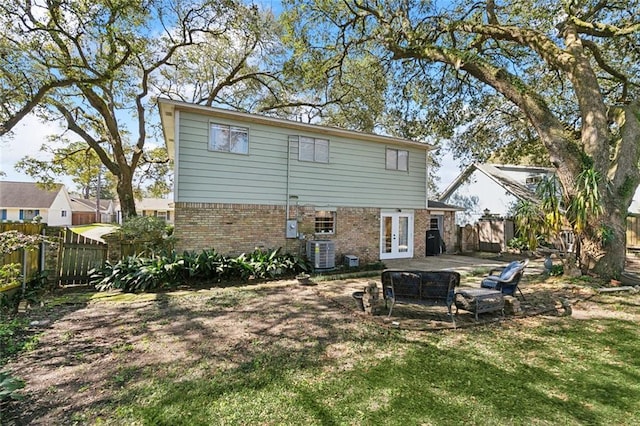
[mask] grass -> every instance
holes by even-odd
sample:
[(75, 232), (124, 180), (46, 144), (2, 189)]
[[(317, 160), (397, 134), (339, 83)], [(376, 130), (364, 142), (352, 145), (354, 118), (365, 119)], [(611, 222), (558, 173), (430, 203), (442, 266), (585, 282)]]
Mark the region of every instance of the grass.
[(267, 350), (248, 363), (230, 371), (223, 371), (200, 378), (183, 380), (178, 377), (157, 377), (123, 391), (114, 407), (118, 423), (206, 425), (219, 418), (219, 424), (309, 424), (326, 425), (353, 424), (373, 425), (428, 424), (638, 424), (640, 420), (640, 354), (638, 325), (617, 321), (567, 321), (562, 323), (544, 322), (535, 327), (483, 328), (467, 333), (435, 334), (425, 341), (411, 342), (399, 334), (383, 335), (378, 333), (362, 342), (352, 341), (354, 351), (361, 346), (370, 348), (370, 354), (361, 354), (351, 369), (342, 369), (323, 358), (320, 353), (297, 355)]
[[(321, 346), (305, 353), (270, 347), (261, 348), (250, 361), (232, 369), (214, 369), (202, 377), (186, 378), (182, 370), (158, 371), (145, 381), (132, 381), (122, 389), (112, 407), (116, 423), (207, 425), (215, 418), (217, 424), (284, 424), (335, 425), (468, 424), (499, 425), (560, 424), (640, 424), (640, 331), (634, 322), (608, 319), (580, 320), (569, 318), (540, 318), (498, 326), (483, 327), (460, 331), (411, 336), (399, 331), (390, 331), (370, 325), (366, 332), (339, 337), (350, 362), (328, 359)], [(627, 308), (640, 314), (638, 296)], [(202, 370), (211, 369), (209, 365), (201, 365)]]
[[(640, 424), (640, 330), (635, 319), (640, 315), (640, 294), (597, 295), (591, 300), (602, 311), (624, 313), (620, 319), (601, 314), (590, 318), (562, 317), (534, 317), (452, 331), (419, 332), (386, 328), (357, 316), (357, 327), (345, 328), (329, 325), (326, 334), (310, 336), (292, 346), (280, 341), (264, 343), (272, 335), (268, 328), (247, 346), (238, 346), (225, 359), (216, 350), (215, 331), (181, 361), (137, 366), (126, 362), (142, 347), (124, 341), (110, 348), (110, 356), (119, 358), (121, 363), (108, 382), (113, 394), (101, 404), (68, 414), (71, 421), (79, 424), (228, 425), (252, 424), (295, 425), (447, 425), (470, 424), (495, 425), (558, 425)], [(212, 292), (179, 292), (163, 295), (156, 308), (144, 310), (139, 302), (150, 303), (149, 294), (124, 298), (91, 298), (91, 303), (135, 304), (142, 326), (133, 333), (148, 345), (159, 326), (174, 327), (175, 314), (203, 310), (195, 317), (202, 318), (244, 308), (247, 301), (259, 301), (262, 293), (277, 291), (271, 286), (228, 288)], [(303, 311), (314, 322), (315, 316)], [(88, 383), (83, 387), (97, 390)]]
[(82, 225), (74, 226), (71, 228), (73, 232), (80, 234), (87, 231), (98, 228), (105, 227), (112, 227), (115, 225), (99, 223), (93, 223), (95, 224)]

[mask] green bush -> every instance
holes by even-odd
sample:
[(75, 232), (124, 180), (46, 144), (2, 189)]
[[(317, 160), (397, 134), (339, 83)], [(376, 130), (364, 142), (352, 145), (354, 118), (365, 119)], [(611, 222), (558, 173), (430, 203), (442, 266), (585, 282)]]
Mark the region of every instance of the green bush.
[(280, 253), (280, 249), (267, 251), (257, 249), (253, 252), (235, 257), (222, 256), (214, 250), (205, 250), (200, 253), (186, 252), (180, 255), (174, 253), (152, 257), (130, 256), (113, 265), (108, 261), (102, 269), (91, 271), (91, 283), (99, 290), (120, 289), (126, 292), (138, 292), (166, 290), (187, 282), (210, 281), (216, 282), (229, 281), (246, 281), (250, 279), (267, 280), (287, 276), (292, 276), (309, 269), (307, 262), (303, 259), (293, 255)]
[(1, 405), (6, 401), (11, 399), (16, 400), (22, 399), (22, 395), (18, 391), (24, 387), (24, 383), (23, 381), (12, 376), (6, 371), (0, 371), (0, 424), (2, 420), (2, 412)]
[(171, 251), (175, 240), (173, 236), (173, 226), (167, 224), (162, 220), (152, 216), (136, 216), (127, 219), (123, 224), (118, 232), (121, 233), (123, 239), (139, 243), (143, 246), (144, 252), (151, 256), (154, 253)]
[(550, 272), (549, 270), (549, 275), (552, 276), (560, 276), (564, 274), (564, 268), (562, 264), (558, 264), (560, 265), (552, 265)]
[(529, 249), (529, 247), (528, 243), (526, 239), (522, 237), (515, 237), (508, 241), (507, 245), (509, 248), (521, 251), (525, 251)]

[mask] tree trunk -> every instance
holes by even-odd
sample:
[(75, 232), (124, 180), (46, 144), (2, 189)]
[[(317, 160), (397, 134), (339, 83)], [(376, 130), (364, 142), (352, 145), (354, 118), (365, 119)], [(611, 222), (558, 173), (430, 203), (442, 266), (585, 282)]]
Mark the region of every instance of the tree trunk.
[(117, 191), (120, 202), (120, 204), (122, 215), (122, 219), (125, 220), (130, 217), (137, 216), (133, 188), (133, 174), (127, 169), (121, 167), (121, 172), (117, 177)]
[[(612, 215), (607, 218), (602, 218), (599, 228), (592, 228), (580, 236), (580, 264), (583, 271), (593, 273), (601, 277), (618, 278), (624, 270), (626, 255), (626, 246), (625, 242), (626, 226), (626, 218)], [(599, 234), (603, 229), (608, 230), (604, 239)]]

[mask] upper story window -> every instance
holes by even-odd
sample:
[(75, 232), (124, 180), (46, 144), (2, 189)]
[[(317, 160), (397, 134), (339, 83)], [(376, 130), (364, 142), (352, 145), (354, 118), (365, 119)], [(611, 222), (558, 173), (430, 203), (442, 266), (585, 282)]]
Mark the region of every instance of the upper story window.
[(67, 211), (65, 210), (61, 210), (61, 217), (67, 217)]
[(386, 169), (391, 170), (408, 171), (408, 151), (396, 149), (388, 148), (386, 150)]
[(301, 136), (299, 139), (299, 160), (302, 161), (329, 163), (329, 140)]
[(210, 132), (209, 149), (213, 151), (226, 152), (242, 154), (248, 154), (249, 143), (248, 134), (248, 128), (212, 123), (211, 125)]

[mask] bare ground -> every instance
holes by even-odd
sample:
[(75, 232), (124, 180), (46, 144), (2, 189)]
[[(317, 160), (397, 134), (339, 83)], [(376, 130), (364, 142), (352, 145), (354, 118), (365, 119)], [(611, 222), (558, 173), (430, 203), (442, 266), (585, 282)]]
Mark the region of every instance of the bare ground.
[[(8, 424), (21, 425), (31, 424), (42, 425), (84, 423), (78, 413), (92, 413), (97, 416), (109, 416), (101, 412), (122, 388), (161, 375), (187, 378), (204, 377), (210, 372), (237, 368), (265, 351), (283, 354), (316, 353), (333, 361), (348, 363), (354, 358), (344, 341), (360, 334), (394, 328), (416, 331), (449, 329), (453, 327), (443, 308), (420, 311), (412, 307), (398, 307), (390, 320), (381, 310), (373, 318), (357, 311), (351, 292), (362, 289), (368, 279), (325, 282), (315, 286), (300, 286), (294, 280), (230, 289), (219, 288), (132, 297), (116, 294), (96, 300), (88, 300), (88, 294), (54, 299), (47, 306), (28, 312), (34, 320), (33, 333), (41, 333), (36, 350), (23, 354), (7, 366), (12, 373), (26, 381), (26, 399), (11, 406), (9, 415), (2, 416)], [(563, 298), (572, 302), (574, 318), (629, 315), (594, 301), (595, 290), (555, 283), (525, 286), (524, 314), (518, 317), (484, 314), (481, 323), (505, 321), (534, 321), (537, 315), (561, 316), (566, 313), (560, 302)], [(461, 313), (456, 324), (459, 329), (477, 324), (469, 313)]]

